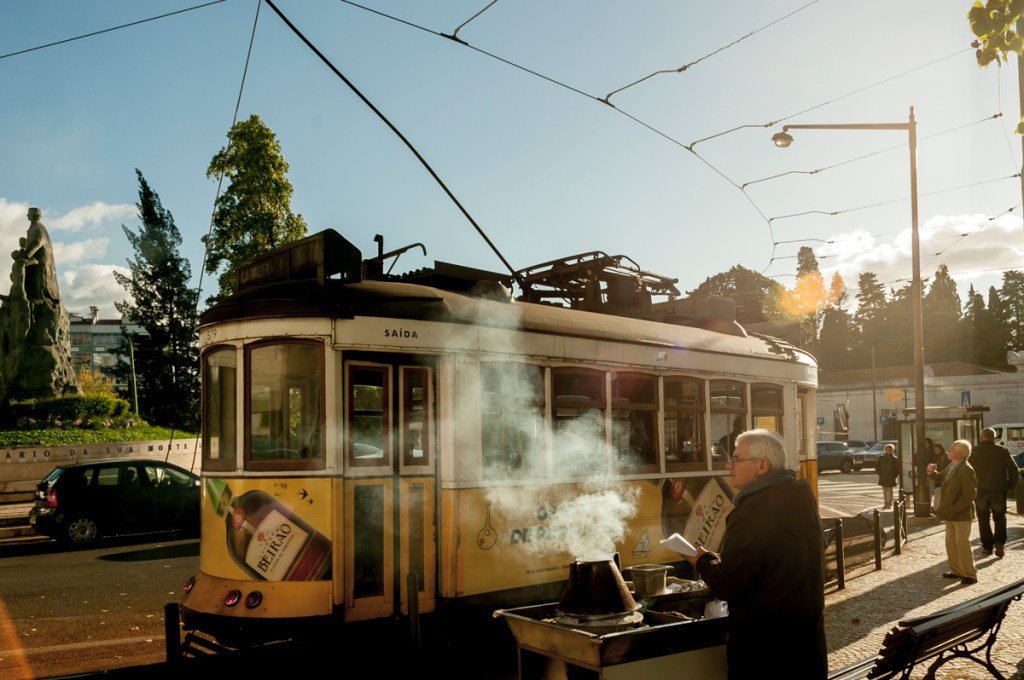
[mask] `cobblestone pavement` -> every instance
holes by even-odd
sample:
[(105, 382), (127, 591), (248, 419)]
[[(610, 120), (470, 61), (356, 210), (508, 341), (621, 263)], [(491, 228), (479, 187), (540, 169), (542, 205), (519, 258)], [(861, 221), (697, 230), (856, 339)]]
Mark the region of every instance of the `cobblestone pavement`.
[[(881, 647), (885, 635), (899, 620), (925, 615), (979, 596), (1024, 578), (1024, 516), (1015, 514), (1012, 500), (1007, 515), (1008, 536), (1005, 557), (981, 556), (976, 521), (972, 533), (979, 583), (967, 587), (940, 575), (948, 569), (945, 553), (943, 524), (935, 518), (916, 518), (908, 515), (909, 541), (904, 544), (901, 555), (892, 554), (892, 540), (886, 544), (881, 570), (875, 570), (874, 561), (846, 573), (846, 588), (839, 590), (834, 583), (826, 591), (826, 630), (830, 669), (834, 670), (876, 654)], [(1011, 603), (992, 651), (994, 664), (1007, 680), (1024, 680), (1024, 601)], [(983, 667), (969, 660), (957, 659), (942, 666), (935, 676), (940, 680), (960, 680), (987, 679), (992, 677)], [(925, 677), (929, 662), (918, 666), (910, 677), (916, 679)]]

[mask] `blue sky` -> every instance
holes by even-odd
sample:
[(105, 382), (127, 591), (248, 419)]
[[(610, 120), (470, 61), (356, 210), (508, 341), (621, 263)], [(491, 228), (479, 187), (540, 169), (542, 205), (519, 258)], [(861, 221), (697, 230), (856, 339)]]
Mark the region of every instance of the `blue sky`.
[[(921, 261), (925, 278), (946, 263), (961, 290), (999, 285), (1003, 269), (1024, 269), (1024, 231), (1021, 220), (1021, 139), (1012, 133), (1020, 112), (1015, 59), (1002, 68), (977, 68), (966, 18), (970, 0), (737, 0), (731, 3), (502, 0), (399, 1), (275, 0), (275, 4), (417, 148), (515, 269), (591, 250), (628, 256), (644, 269), (677, 278), (683, 292), (738, 263), (791, 286), (799, 246), (813, 246), (826, 277), (838, 270), (854, 294), (858, 273), (869, 269), (891, 288), (911, 277), (909, 161), (906, 132), (795, 130), (793, 147), (777, 150), (769, 140), (785, 124), (905, 122), (912, 105), (918, 122)], [(200, 5), (201, 1), (9, 0), (0, 4), (0, 149), (0, 252), (11, 252), (27, 228), (26, 209), (38, 205), (55, 245), (62, 294), (69, 311), (117, 317), (112, 303), (125, 297), (110, 273), (133, 257), (120, 225), (136, 229), (137, 167), (175, 218), (197, 284), (217, 184), (204, 175), (232, 123), (259, 1), (233, 0), (42, 49), (17, 52)], [(421, 241), (429, 251), (405, 254), (395, 271), (430, 266), (435, 259), (501, 272), (504, 265), (404, 145), (264, 4), (260, 9), (238, 117), (258, 113), (278, 136), (295, 190), (292, 205), (313, 231), (334, 227), (368, 255), (375, 252), (374, 234), (384, 235), (386, 250)], [(465, 46), (440, 36), (457, 30)], [(203, 277), (204, 299), (216, 277)]]

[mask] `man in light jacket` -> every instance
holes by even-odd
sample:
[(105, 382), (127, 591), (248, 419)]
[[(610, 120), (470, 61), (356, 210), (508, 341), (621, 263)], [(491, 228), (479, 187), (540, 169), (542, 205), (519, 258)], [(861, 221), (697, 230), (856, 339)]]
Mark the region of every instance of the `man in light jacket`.
[(945, 544), (950, 570), (941, 575), (946, 578), (959, 579), (962, 585), (971, 585), (977, 583), (977, 572), (970, 543), (970, 534), (975, 514), (974, 502), (977, 491), (977, 481), (974, 469), (966, 460), (971, 454), (971, 443), (962, 439), (954, 442), (946, 453), (951, 463), (940, 474), (935, 463), (928, 464), (928, 474), (941, 481), (940, 503), (935, 515), (945, 523)]

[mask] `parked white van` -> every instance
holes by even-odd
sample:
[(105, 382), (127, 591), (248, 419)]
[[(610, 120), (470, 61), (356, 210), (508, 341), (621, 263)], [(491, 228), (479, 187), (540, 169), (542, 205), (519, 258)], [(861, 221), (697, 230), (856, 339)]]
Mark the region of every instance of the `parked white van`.
[(987, 426), (994, 430), (996, 434), (995, 442), (1000, 445), (1006, 447), (1017, 462), (1018, 467), (1024, 467), (1024, 423), (1004, 423)]

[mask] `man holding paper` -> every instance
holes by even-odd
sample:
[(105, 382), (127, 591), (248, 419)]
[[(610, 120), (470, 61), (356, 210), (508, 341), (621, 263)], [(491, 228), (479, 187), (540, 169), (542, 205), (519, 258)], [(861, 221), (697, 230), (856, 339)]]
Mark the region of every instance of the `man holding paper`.
[(826, 678), (828, 670), (824, 623), (824, 539), (815, 497), (806, 481), (797, 481), (795, 471), (788, 469), (784, 443), (778, 435), (767, 430), (755, 429), (737, 436), (736, 449), (726, 465), (731, 473), (730, 483), (738, 492), (734, 499), (735, 509), (728, 515), (721, 554), (711, 553), (698, 546), (696, 554), (685, 558), (694, 566), (716, 597), (727, 601), (729, 613), (727, 655), (730, 679), (760, 677), (768, 667), (785, 668), (787, 678)]

